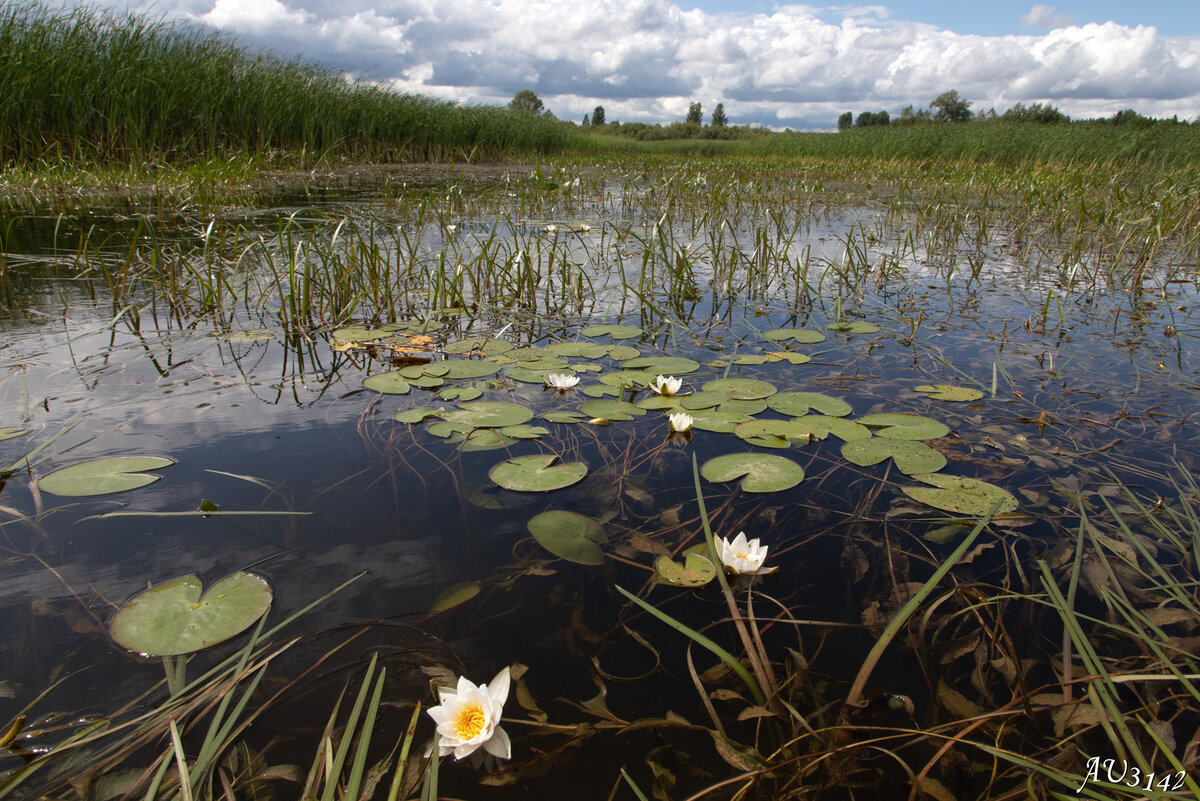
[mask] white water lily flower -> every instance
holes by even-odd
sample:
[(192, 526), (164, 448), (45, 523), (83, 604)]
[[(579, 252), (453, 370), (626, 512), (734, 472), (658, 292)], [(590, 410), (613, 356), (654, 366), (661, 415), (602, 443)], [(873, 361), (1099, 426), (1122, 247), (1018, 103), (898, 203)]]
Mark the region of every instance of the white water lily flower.
[(726, 568), (739, 575), (754, 575), (764, 572), (763, 566), (768, 550), (767, 546), (761, 546), (758, 538), (747, 541), (744, 531), (739, 533), (731, 543), (724, 538), (717, 538), (716, 544), (719, 557)]
[(673, 413), (668, 416), (671, 429), (674, 432), (680, 433), (689, 431), (693, 427), (694, 420), (692, 416), (686, 413)]
[(509, 668), (506, 667), (497, 674), (489, 684), (475, 685), (465, 677), (460, 677), (455, 690), (443, 689), (440, 693), (441, 705), (428, 709), (428, 713), (435, 722), (440, 737), (439, 754), (444, 756), (452, 752), (457, 760), (470, 755), (482, 746), (487, 753), (502, 759), (511, 759), (511, 742), (506, 732), (498, 725), (509, 690), (510, 680)]
[(557, 374), (551, 373), (546, 376), (545, 381), (548, 386), (559, 391), (563, 391), (572, 388), (578, 384), (580, 380), (578, 376), (563, 374)]
[(668, 396), (674, 395), (678, 393), (682, 386), (682, 379), (671, 376), (658, 375), (654, 384), (650, 388), (659, 395)]

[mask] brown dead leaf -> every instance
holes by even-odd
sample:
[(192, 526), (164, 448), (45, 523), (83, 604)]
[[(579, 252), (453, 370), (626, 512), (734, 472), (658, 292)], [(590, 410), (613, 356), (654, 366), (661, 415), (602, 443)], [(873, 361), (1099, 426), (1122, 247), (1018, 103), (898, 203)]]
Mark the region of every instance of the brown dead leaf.
[(937, 691), (937, 698), (942, 707), (956, 719), (963, 719), (972, 718), (982, 713), (982, 708), (948, 685), (943, 679), (939, 679)]
[(638, 552), (647, 553), (654, 555), (670, 555), (670, 550), (661, 544), (647, 537), (640, 532), (635, 531), (630, 535), (629, 542), (631, 548)]

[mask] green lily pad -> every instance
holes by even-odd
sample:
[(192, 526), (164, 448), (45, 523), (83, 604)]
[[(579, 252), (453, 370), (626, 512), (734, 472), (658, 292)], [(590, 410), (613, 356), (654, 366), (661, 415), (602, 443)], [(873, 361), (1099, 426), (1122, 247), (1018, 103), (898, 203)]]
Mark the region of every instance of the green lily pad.
[(659, 557), (655, 563), (655, 569), (660, 579), (664, 582), (675, 586), (690, 587), (700, 587), (710, 582), (716, 576), (716, 570), (711, 560), (701, 554), (691, 553), (686, 555), (684, 562), (680, 563), (665, 555)]
[(456, 400), (463, 402), (475, 400), (479, 398), (483, 395), (483, 391), (477, 387), (469, 386), (464, 387), (453, 387), (443, 390), (438, 396), (445, 401)]
[(520, 424), (518, 425), (508, 426), (498, 429), (498, 434), (515, 439), (537, 439), (550, 433), (547, 429), (537, 426), (533, 426), (526, 424)]
[(786, 490), (799, 484), (804, 479), (804, 472), (801, 466), (790, 460), (777, 455), (756, 453), (721, 455), (701, 465), (701, 475), (707, 480), (713, 482), (726, 482), (741, 478), (741, 487), (745, 492), (760, 493)]
[(393, 417), (397, 422), (411, 424), (419, 423), (428, 418), (440, 416), (445, 410), (426, 407), (420, 407), (398, 412)]
[(570, 411), (553, 411), (542, 414), (542, 418), (551, 423), (570, 424), (578, 423), (584, 420), (588, 417), (580, 412)]
[(445, 380), (439, 377), (431, 375), (425, 375), (415, 378), (407, 379), (410, 386), (428, 389), (433, 389), (445, 385)]
[(447, 439), (448, 442), (453, 443), (462, 442), (474, 429), (470, 424), (459, 422), (452, 422), (443, 420), (433, 424), (428, 427), (427, 432), (432, 435)]
[(766, 402), (769, 407), (779, 413), (795, 417), (806, 415), (809, 411), (814, 409), (821, 414), (832, 417), (843, 417), (851, 413), (852, 407), (842, 399), (814, 392), (783, 392), (769, 397)]
[(683, 396), (668, 396), (652, 395), (641, 400), (636, 404), (638, 408), (649, 410), (657, 410), (666, 411), (678, 409), (682, 407)]
[[(636, 358), (640, 355), (640, 351), (636, 348), (632, 346), (619, 344), (612, 344), (608, 345), (598, 345), (594, 347), (601, 347), (605, 349), (607, 357), (617, 361), (625, 361)], [(598, 358), (589, 355), (585, 358)]]
[(701, 410), (714, 408), (731, 400), (731, 395), (727, 392), (703, 391), (681, 396), (680, 406), (688, 410)]
[(732, 433), (737, 425), (754, 420), (749, 415), (723, 410), (699, 410), (689, 413), (693, 418), (692, 429), (721, 433)]
[(846, 442), (870, 438), (871, 434), (870, 429), (854, 421), (839, 417), (831, 417), (823, 415), (806, 415), (797, 419), (797, 421), (810, 428), (817, 439), (824, 439), (831, 434)]
[(930, 399), (954, 402), (965, 402), (977, 400), (983, 397), (984, 393), (980, 390), (973, 388), (956, 387), (945, 384), (937, 384), (935, 385), (921, 385), (914, 388), (916, 392), (927, 393)]
[(736, 365), (759, 365), (767, 363), (771, 360), (767, 355), (761, 354), (742, 354), (734, 358), (732, 363)]
[(769, 361), (774, 362), (786, 361), (794, 365), (798, 365), (805, 364), (811, 361), (811, 357), (805, 354), (797, 353), (786, 351), (780, 351), (776, 352), (768, 352), (766, 355)]
[(392, 332), (380, 328), (370, 329), (363, 326), (349, 326), (336, 329), (332, 332), (332, 338), (339, 343), (344, 344), (367, 342), (378, 340), (383, 338)]
[(604, 563), (604, 555), (599, 544), (607, 542), (607, 537), (601, 524), (593, 518), (566, 510), (549, 510), (539, 514), (528, 521), (527, 527), (537, 542), (556, 556), (579, 564), (598, 565)]
[(411, 386), (410, 381), (413, 379), (407, 379), (398, 372), (386, 372), (368, 376), (363, 382), (364, 387), (381, 393), (402, 395), (409, 393)]
[(214, 335), (232, 344), (246, 344), (259, 342), (273, 339), (274, 335), (272, 331), (268, 329), (245, 329)]
[(614, 400), (596, 400), (584, 402), (580, 407), (580, 411), (592, 418), (605, 418), (615, 421), (629, 421), (635, 416), (643, 416), (647, 412), (643, 409), (628, 402)]
[(761, 399), (747, 400), (733, 399), (723, 403), (719, 407), (721, 411), (726, 412), (751, 416), (759, 414), (767, 409), (767, 403)]
[(546, 492), (570, 486), (580, 481), (587, 473), (587, 466), (581, 462), (554, 464), (559, 458), (553, 454), (536, 454), (528, 456), (517, 457), (495, 465), (488, 474), (491, 480), (498, 485), (510, 490), (526, 492)]
[(654, 377), (645, 372), (625, 369), (598, 376), (598, 380), (603, 384), (614, 387), (644, 387), (653, 383)]
[(540, 369), (532, 369), (518, 365), (510, 365), (504, 369), (504, 375), (512, 380), (524, 383), (537, 384), (545, 384), (546, 380), (546, 376), (553, 372), (562, 372), (561, 369), (554, 368)]
[(936, 439), (949, 433), (949, 428), (943, 423), (923, 416), (888, 413), (878, 413), (859, 418), (857, 422), (868, 427), (880, 429), (874, 433), (881, 437), (912, 440)]
[(717, 379), (705, 383), (702, 388), (705, 392), (723, 393), (729, 395), (731, 399), (744, 400), (751, 400), (767, 398), (778, 391), (775, 386), (767, 382), (753, 379), (733, 378)]
[(481, 590), (482, 585), (475, 581), (467, 581), (455, 583), (441, 592), (435, 600), (429, 610), (429, 614), (437, 614), (459, 606), (477, 596)]
[(448, 369), (441, 375), (447, 379), (470, 379), (481, 378), (494, 375), (500, 370), (500, 366), (494, 362), (483, 360), (449, 359), (439, 363)]
[(449, 343), (444, 346), (444, 350), (448, 353), (459, 355), (471, 353), (487, 356), (499, 355), (513, 350), (515, 346), (511, 343), (503, 340), (482, 338), (470, 338)]
[(640, 370), (653, 375), (659, 374), (677, 376), (688, 374), (699, 369), (699, 363), (692, 359), (684, 357), (666, 356), (643, 356), (622, 361), (621, 365), (624, 370)]
[(464, 424), (474, 428), (498, 428), (526, 423), (533, 417), (533, 412), (525, 406), (505, 401), (475, 401), (460, 404), (460, 409), (443, 414), (445, 421)]
[(619, 387), (611, 386), (604, 384), (592, 384), (582, 388), (582, 392), (589, 397), (600, 399), (607, 397), (619, 398), (623, 393), (623, 389)]
[(873, 437), (844, 443), (841, 452), (844, 458), (857, 465), (866, 466), (877, 464), (889, 458), (893, 459), (897, 469), (908, 475), (920, 473), (934, 473), (945, 467), (946, 459), (942, 454), (919, 441)]
[(148, 656), (165, 656), (186, 654), (217, 644), (237, 635), (255, 623), (267, 611), (272, 599), (271, 588), (264, 579), (251, 573), (237, 572), (218, 581), (201, 595), (202, 585), (197, 575), (189, 575), (156, 585), (134, 596), (113, 617), (110, 627), (112, 638), (124, 648)]
[(614, 339), (630, 339), (638, 337), (644, 333), (643, 329), (634, 326), (617, 324), (604, 324), (586, 327), (579, 332), (581, 336), (594, 337), (607, 335)]
[(786, 341), (790, 340), (806, 344), (813, 344), (822, 342), (826, 339), (825, 335), (817, 331), (804, 329), (788, 328), (780, 328), (771, 330), (764, 332), (762, 336), (766, 339), (772, 341)]
[(829, 323), (825, 328), (842, 333), (877, 333), (880, 329), (880, 325), (869, 323), (862, 321), (844, 321), (840, 322)]
[(814, 437), (814, 433), (808, 426), (793, 420), (752, 420), (736, 426), (733, 433), (740, 438), (754, 445), (772, 448), (787, 448), (793, 445), (807, 445)]
[(49, 473), (39, 479), (37, 485), (41, 491), (55, 495), (69, 497), (82, 497), (99, 495), (139, 488), (159, 480), (160, 476), (146, 473), (142, 471), (164, 468), (176, 463), (169, 458), (153, 456), (128, 456), (103, 458), (68, 466)]
[(510, 447), (517, 442), (517, 438), (508, 436), (502, 433), (502, 429), (476, 429), (469, 432), (464, 436), (453, 436), (446, 438), (448, 442), (459, 442), (458, 449), (463, 452), (481, 452)]
[(1005, 489), (977, 479), (951, 476), (937, 473), (912, 475), (913, 478), (934, 486), (928, 487), (900, 487), (904, 493), (915, 500), (945, 511), (978, 517), (986, 514), (995, 502), (1000, 501), (999, 514), (1015, 511), (1019, 505), (1017, 499)]

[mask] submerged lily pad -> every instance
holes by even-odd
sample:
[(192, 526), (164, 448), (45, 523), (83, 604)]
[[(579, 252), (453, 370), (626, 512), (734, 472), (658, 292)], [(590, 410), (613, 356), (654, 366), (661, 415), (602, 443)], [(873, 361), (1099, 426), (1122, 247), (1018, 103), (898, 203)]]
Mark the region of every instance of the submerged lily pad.
[(779, 413), (795, 417), (806, 415), (809, 411), (814, 409), (821, 414), (832, 417), (843, 417), (851, 413), (851, 406), (842, 399), (814, 392), (782, 392), (769, 397), (766, 402), (768, 406)]
[(880, 413), (868, 415), (858, 419), (859, 424), (879, 429), (876, 433), (879, 437), (913, 440), (935, 439), (949, 434), (949, 428), (943, 423), (923, 416), (889, 413)]
[(823, 342), (826, 338), (824, 334), (813, 330), (790, 328), (781, 328), (767, 331), (762, 334), (764, 338), (771, 341), (785, 341), (792, 340), (800, 343), (811, 344)]
[(537, 542), (556, 556), (579, 564), (598, 565), (604, 563), (604, 554), (598, 544), (607, 542), (607, 537), (601, 524), (593, 518), (567, 510), (549, 510), (539, 514), (528, 521), (527, 527)]
[(921, 385), (914, 388), (916, 392), (926, 393), (930, 399), (952, 402), (965, 402), (977, 400), (983, 397), (984, 393), (980, 389), (953, 386), (945, 384), (938, 384), (934, 385)]
[(778, 455), (755, 453), (721, 455), (701, 465), (701, 475), (708, 481), (722, 483), (742, 478), (741, 487), (745, 492), (760, 493), (786, 490), (799, 484), (804, 478), (803, 468), (794, 462)]
[(38, 480), (37, 485), (41, 491), (64, 497), (83, 497), (99, 495), (139, 488), (159, 480), (162, 477), (140, 471), (159, 469), (175, 464), (173, 460), (165, 457), (149, 456), (128, 456), (103, 458), (68, 466), (49, 473)]
[(430, 614), (436, 614), (456, 607), (470, 600), (480, 593), (482, 585), (476, 581), (457, 582), (440, 593), (430, 608)]
[(640, 336), (644, 333), (643, 329), (634, 326), (617, 324), (604, 324), (586, 327), (579, 332), (581, 336), (593, 337), (607, 335), (614, 339), (631, 339)]
[(365, 388), (385, 394), (407, 394), (411, 387), (410, 381), (419, 380), (419, 376), (414, 378), (407, 378), (398, 371), (373, 374), (362, 381)]
[(553, 454), (536, 454), (528, 456), (517, 457), (495, 465), (489, 472), (489, 478), (498, 485), (510, 490), (526, 492), (546, 492), (570, 486), (580, 481), (587, 473), (587, 466), (581, 462), (554, 464), (559, 458)]
[(446, 421), (468, 425), (473, 428), (499, 428), (527, 423), (533, 416), (533, 412), (525, 406), (505, 401), (474, 401), (460, 404), (460, 409), (443, 414)]
[(110, 625), (112, 638), (124, 648), (148, 656), (165, 656), (187, 654), (224, 641), (244, 631), (265, 613), (272, 599), (272, 590), (263, 578), (251, 573), (237, 572), (217, 581), (201, 596), (202, 584), (197, 576), (189, 575), (156, 585), (134, 596), (115, 615)]
[(687, 587), (698, 587), (703, 586), (715, 578), (716, 570), (711, 560), (699, 553), (688, 553), (683, 563), (678, 562), (665, 555), (659, 557), (655, 563), (655, 570), (662, 581), (671, 585)]
[(995, 502), (1000, 501), (998, 515), (1014, 511), (1018, 508), (1018, 501), (1011, 493), (1000, 487), (977, 479), (952, 476), (936, 473), (912, 475), (913, 478), (934, 486), (926, 487), (900, 487), (904, 493), (915, 500), (945, 511), (972, 516), (981, 516), (987, 513)]
[(776, 393), (778, 388), (767, 382), (753, 379), (735, 378), (728, 378), (724, 379), (716, 379), (705, 383), (702, 388), (704, 392), (727, 394), (731, 399), (742, 400), (753, 400), (766, 398)]
[(877, 464), (889, 458), (893, 459), (897, 469), (908, 475), (923, 473), (934, 473), (945, 466), (946, 460), (942, 454), (919, 441), (873, 437), (844, 443), (841, 454), (855, 465), (866, 466)]

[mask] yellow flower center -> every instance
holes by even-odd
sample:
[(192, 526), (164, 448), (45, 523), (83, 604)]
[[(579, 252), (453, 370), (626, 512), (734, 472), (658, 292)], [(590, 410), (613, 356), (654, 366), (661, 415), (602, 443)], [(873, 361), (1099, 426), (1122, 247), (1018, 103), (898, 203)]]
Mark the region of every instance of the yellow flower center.
[(479, 703), (462, 704), (458, 709), (454, 725), (457, 736), (463, 740), (469, 740), (479, 735), (484, 729), (486, 722), (485, 714)]
[(749, 554), (739, 551), (734, 553), (735, 559), (740, 559), (748, 561), (750, 560)]

